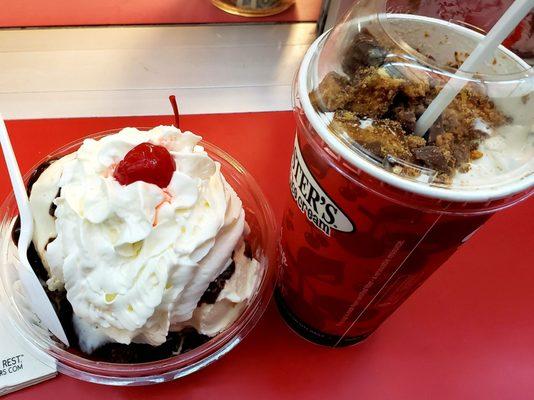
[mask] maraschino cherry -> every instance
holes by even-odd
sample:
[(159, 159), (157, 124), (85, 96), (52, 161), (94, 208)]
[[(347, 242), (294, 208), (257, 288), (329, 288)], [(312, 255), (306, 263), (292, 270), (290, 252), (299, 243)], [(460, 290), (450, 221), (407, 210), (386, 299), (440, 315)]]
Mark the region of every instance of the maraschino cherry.
[(176, 165), (173, 158), (165, 147), (156, 145), (149, 143), (141, 143), (128, 152), (115, 169), (113, 176), (121, 185), (128, 185), (134, 182), (141, 181), (154, 184), (162, 188), (166, 188), (169, 184), (173, 174), (176, 169)]
[[(129, 151), (116, 167), (113, 176), (121, 185), (128, 185), (137, 181), (142, 181), (154, 184), (162, 188), (166, 188), (169, 184), (176, 167), (175, 162), (173, 158), (165, 147), (156, 145), (147, 142), (140, 144)], [(179, 118), (179, 112), (175, 96), (171, 95), (169, 98), (174, 114), (176, 127), (179, 128), (180, 123)]]

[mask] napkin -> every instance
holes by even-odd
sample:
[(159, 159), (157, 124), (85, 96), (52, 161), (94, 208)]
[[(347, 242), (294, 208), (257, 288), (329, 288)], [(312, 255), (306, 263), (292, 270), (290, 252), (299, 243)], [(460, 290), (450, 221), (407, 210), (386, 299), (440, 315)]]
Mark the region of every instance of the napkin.
[(57, 372), (54, 359), (32, 345), (25, 340), (23, 336), (15, 330), (10, 321), (7, 314), (6, 305), (7, 300), (0, 282), (0, 396), (46, 380), (56, 376)]

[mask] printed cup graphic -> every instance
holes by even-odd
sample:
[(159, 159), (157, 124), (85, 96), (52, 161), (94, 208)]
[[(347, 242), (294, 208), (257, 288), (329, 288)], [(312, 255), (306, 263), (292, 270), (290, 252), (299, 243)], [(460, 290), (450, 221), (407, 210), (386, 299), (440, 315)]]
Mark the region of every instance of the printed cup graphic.
[[(482, 147), (488, 160), (506, 161), (507, 171), (472, 177), (490, 161), (472, 162), (471, 173), (456, 173), (449, 182), (444, 182), (435, 171), (387, 156), (382, 159), (354, 143), (346, 133), (333, 128), (334, 113), (318, 111), (314, 91), (329, 72), (341, 70), (340, 53), (363, 28), (382, 43), (392, 40), (397, 33), (408, 32), (407, 45), (419, 44), (432, 64), (422, 64), (405, 46), (406, 54), (385, 56), (367, 43), (357, 49), (368, 69), (376, 57), (395, 57), (385, 70), (396, 78), (417, 81), (419, 69), (449, 76), (454, 67), (441, 68), (440, 63), (460, 52), (469, 52), (480, 38), (479, 33), (435, 19), (405, 14), (390, 15), (386, 22), (381, 14), (362, 16), (362, 4), (341, 24), (318, 39), (306, 54), (295, 83), (295, 113), (297, 129), (289, 179), (289, 193), (281, 230), (280, 255), (281, 274), (276, 295), (278, 306), (285, 319), (294, 330), (311, 341), (330, 346), (350, 345), (367, 337), (496, 212), (528, 197), (533, 192), (533, 118), (524, 112), (534, 104), (528, 95), (534, 90), (532, 69), (510, 51), (500, 48), (497, 62), (489, 62), (487, 78), (472, 78), (470, 85), (479, 87), (511, 116), (502, 130), (505, 143), (512, 149), (510, 138), (524, 141), (511, 162), (506, 146), (498, 158), (488, 146)], [(418, 171), (410, 176), (399, 173), (398, 165)], [(373, 123), (366, 121), (361, 128)]]
[(332, 229), (344, 232), (353, 232), (354, 228), (351, 221), (326, 193), (322, 189), (315, 179), (304, 160), (299, 148), (298, 137), (296, 137), (294, 151), (291, 162), (290, 190), (293, 197), (300, 210), (307, 218), (311, 222), (327, 236), (331, 236)]

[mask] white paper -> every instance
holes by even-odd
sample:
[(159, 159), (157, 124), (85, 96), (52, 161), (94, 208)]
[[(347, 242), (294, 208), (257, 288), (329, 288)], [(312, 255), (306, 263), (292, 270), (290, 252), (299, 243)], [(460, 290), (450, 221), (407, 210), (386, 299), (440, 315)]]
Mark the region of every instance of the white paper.
[(36, 348), (32, 348), (30, 344), (25, 341), (15, 330), (8, 319), (5, 308), (5, 299), (2, 298), (2, 289), (0, 286), (0, 396), (26, 387), (56, 376), (57, 373), (54, 359)]

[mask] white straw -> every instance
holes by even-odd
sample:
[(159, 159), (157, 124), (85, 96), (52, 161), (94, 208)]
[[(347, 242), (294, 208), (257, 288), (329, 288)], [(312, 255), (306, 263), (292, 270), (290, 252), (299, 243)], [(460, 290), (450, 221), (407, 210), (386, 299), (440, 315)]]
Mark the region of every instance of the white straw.
[(416, 123), (415, 134), (419, 136), (423, 136), (439, 117), (445, 109), (468, 82), (468, 80), (473, 74), (488, 58), (492, 56), (498, 47), (509, 35), (534, 6), (534, 0), (515, 0), (513, 4), (508, 8), (504, 14), (484, 38), (471, 53), (460, 67), (456, 73), (443, 88)]

